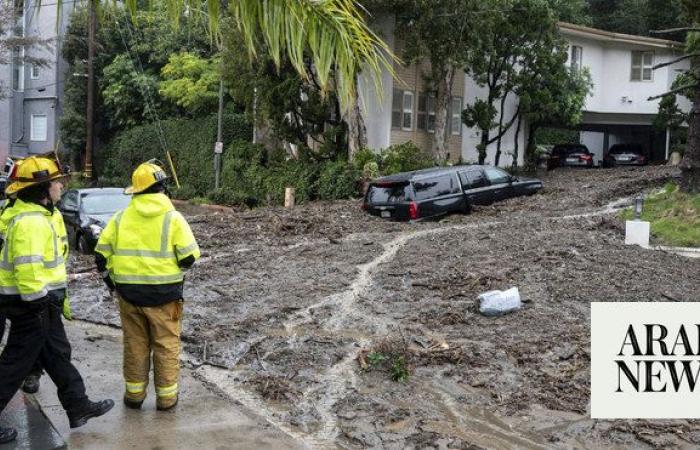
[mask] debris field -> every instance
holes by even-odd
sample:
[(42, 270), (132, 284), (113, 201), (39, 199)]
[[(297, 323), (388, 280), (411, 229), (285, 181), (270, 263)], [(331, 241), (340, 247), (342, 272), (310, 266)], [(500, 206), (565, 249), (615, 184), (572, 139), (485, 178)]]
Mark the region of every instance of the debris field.
[[(203, 258), (186, 276), (186, 311), (183, 330), (184, 360), (234, 405), (243, 405), (312, 448), (589, 448), (593, 447), (688, 448), (700, 446), (700, 424), (696, 421), (606, 421), (589, 419), (590, 369), (590, 303), (597, 301), (700, 301), (700, 260), (624, 245), (624, 227), (617, 208), (632, 196), (657, 189), (677, 175), (673, 168), (655, 167), (588, 170), (557, 170), (541, 175), (546, 187), (540, 194), (477, 208), (470, 214), (413, 224), (389, 222), (364, 214), (358, 201), (312, 203), (291, 209), (267, 208), (239, 211), (190, 206), (183, 209), (201, 246)], [(75, 280), (70, 287), (75, 317), (119, 327), (118, 309), (93, 271), (91, 257), (75, 256), (70, 265)], [(479, 315), (476, 297), (484, 291), (518, 287), (525, 306), (520, 310), (497, 318)]]

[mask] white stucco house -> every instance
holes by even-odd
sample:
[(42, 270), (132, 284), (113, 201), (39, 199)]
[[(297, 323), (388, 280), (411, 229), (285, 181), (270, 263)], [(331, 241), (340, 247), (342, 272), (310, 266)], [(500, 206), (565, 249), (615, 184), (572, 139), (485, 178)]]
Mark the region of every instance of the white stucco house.
[[(689, 62), (685, 61), (652, 71), (651, 66), (670, 61), (682, 54), (683, 45), (673, 41), (615, 33), (560, 22), (559, 30), (569, 43), (569, 59), (567, 63), (573, 70), (588, 69), (592, 77), (593, 88), (585, 103), (580, 139), (596, 156), (596, 161), (601, 161), (605, 153), (614, 143), (632, 143), (641, 144), (652, 161), (659, 161), (668, 158), (668, 134), (663, 131), (659, 132), (652, 127), (653, 120), (658, 111), (659, 100), (649, 101), (648, 98), (667, 91), (680, 71), (689, 68)], [(416, 65), (404, 66), (395, 63), (395, 79), (386, 70), (382, 75), (382, 93), (378, 96), (373, 85), (361, 77), (359, 81), (360, 95), (364, 110), (369, 148), (379, 149), (410, 140), (428, 152), (432, 148), (433, 140), (430, 124), (432, 109), (423, 76), (430, 64), (424, 62)], [(456, 78), (450, 110), (448, 114), (449, 132), (448, 146), (451, 160), (478, 161), (476, 146), (480, 141), (480, 131), (461, 124), (459, 111), (476, 98), (485, 98), (485, 89), (480, 87), (463, 71)], [(375, 28), (395, 54), (401, 54), (401, 40), (394, 35), (395, 23), (393, 17), (385, 17), (375, 23)], [(514, 126), (503, 138), (500, 165), (508, 166), (513, 163), (509, 150), (514, 147), (515, 131)], [(523, 126), (518, 137), (519, 165), (524, 162), (524, 151), (527, 140), (527, 127)], [(505, 106), (507, 118), (516, 110), (518, 100), (512, 95)], [(488, 147), (487, 163), (493, 163), (496, 147), (495, 143)], [(681, 99), (680, 107), (688, 112), (690, 103)]]
[[(605, 151), (617, 143), (639, 143), (653, 162), (668, 159), (669, 136), (667, 131), (657, 131), (652, 125), (661, 100), (647, 100), (667, 91), (679, 73), (689, 68), (688, 60), (655, 70), (651, 68), (658, 64), (672, 61), (683, 53), (683, 45), (673, 41), (615, 33), (564, 23), (558, 27), (570, 44), (569, 64), (587, 68), (591, 73), (593, 84), (592, 94), (586, 100), (581, 128), (581, 141), (601, 159)], [(690, 108), (690, 102), (679, 96), (679, 105), (686, 113)]]

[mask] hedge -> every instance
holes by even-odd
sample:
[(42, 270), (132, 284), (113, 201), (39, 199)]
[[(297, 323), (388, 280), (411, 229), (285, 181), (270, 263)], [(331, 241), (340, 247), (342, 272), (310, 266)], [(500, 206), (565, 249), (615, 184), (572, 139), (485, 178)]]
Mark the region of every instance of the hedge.
[[(374, 176), (418, 169), (433, 166), (432, 159), (410, 142), (390, 147), (378, 154), (368, 150), (359, 151), (352, 163), (342, 160), (317, 161), (311, 160), (287, 160), (284, 150), (269, 152), (262, 146), (249, 142), (253, 130), (242, 115), (226, 115), (224, 122), (224, 142), (229, 142), (223, 154), (220, 188), (215, 190), (213, 176), (213, 150), (216, 137), (216, 116), (197, 119), (174, 119), (162, 121), (161, 126), (177, 171), (181, 187), (176, 193), (176, 197), (185, 199), (205, 197), (216, 203), (254, 206), (259, 205), (274, 205), (283, 203), (285, 187), (294, 187), (296, 200), (300, 203), (317, 199), (326, 200), (350, 198), (359, 196), (363, 181)], [(100, 185), (128, 186), (131, 172), (140, 163), (154, 157), (165, 162), (165, 155), (160, 141), (159, 128), (156, 124), (146, 124), (123, 132), (110, 143), (97, 161), (100, 172)]]
[(301, 203), (318, 199), (340, 199), (359, 196), (360, 174), (350, 163), (343, 161), (330, 161), (322, 162), (299, 160), (287, 160), (277, 157), (269, 157), (261, 146), (242, 141), (235, 141), (226, 149), (222, 172), (222, 188), (210, 194), (209, 198), (216, 203), (256, 205), (267, 204), (273, 205), (283, 203), (285, 187), (294, 187), (296, 201)]
[[(213, 163), (217, 129), (217, 116), (195, 119), (172, 119), (160, 121), (160, 125), (167, 147), (170, 151), (182, 189), (176, 193), (178, 197), (185, 198), (207, 195), (214, 187)], [(146, 124), (124, 131), (114, 138), (97, 159), (97, 166), (100, 170), (100, 184), (123, 186), (129, 184), (130, 174), (138, 164), (152, 158), (156, 158), (167, 164), (165, 153), (160, 138), (160, 129), (157, 124)], [(252, 128), (242, 115), (231, 115), (224, 115), (223, 138), (225, 142), (248, 139), (252, 136)]]

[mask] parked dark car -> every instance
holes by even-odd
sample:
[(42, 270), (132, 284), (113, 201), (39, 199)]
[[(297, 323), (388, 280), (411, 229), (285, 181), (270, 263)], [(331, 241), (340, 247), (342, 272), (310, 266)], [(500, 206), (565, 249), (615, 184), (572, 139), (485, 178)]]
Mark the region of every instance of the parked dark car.
[(594, 166), (594, 156), (585, 145), (579, 144), (563, 144), (559, 145), (555, 145), (551, 152), (548, 162), (548, 169), (552, 169), (558, 167), (563, 167), (567, 166), (572, 167), (583, 167), (590, 168)]
[(469, 213), (473, 205), (484, 205), (509, 198), (524, 195), (532, 195), (543, 187), (542, 182), (537, 179), (512, 176), (499, 168), (488, 166), (471, 165), (428, 169), (418, 171), (401, 173), (377, 179), (369, 184), (363, 204), (363, 209), (372, 215), (394, 220), (413, 221), (440, 216), (454, 212)]
[(607, 154), (604, 158), (604, 166), (609, 167), (613, 167), (619, 165), (636, 165), (641, 166), (647, 164), (648, 160), (644, 154), (642, 146), (638, 144), (616, 144), (611, 146)]
[(111, 217), (118, 211), (125, 208), (129, 203), (131, 196), (124, 193), (124, 188), (90, 188), (88, 189), (72, 189), (65, 192), (59, 202), (58, 207), (64, 217), (70, 245), (85, 254), (92, 252), (102, 231)]

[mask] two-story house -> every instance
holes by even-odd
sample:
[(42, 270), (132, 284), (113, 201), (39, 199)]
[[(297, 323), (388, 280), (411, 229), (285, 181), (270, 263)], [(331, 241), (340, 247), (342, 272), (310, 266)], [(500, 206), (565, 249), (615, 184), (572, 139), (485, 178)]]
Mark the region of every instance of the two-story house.
[[(639, 143), (653, 162), (668, 159), (669, 134), (667, 130), (658, 130), (653, 127), (653, 122), (658, 111), (660, 100), (647, 100), (669, 90), (679, 73), (690, 68), (687, 60), (654, 70), (655, 65), (672, 61), (683, 53), (683, 44), (667, 40), (609, 32), (565, 23), (561, 23), (559, 29), (570, 44), (569, 64), (575, 70), (587, 67), (592, 77), (593, 89), (585, 104), (581, 129), (581, 140), (600, 160), (611, 145), (618, 143)], [(686, 113), (690, 108), (690, 102), (679, 96), (679, 105)]]
[[(593, 89), (586, 101), (581, 127), (581, 139), (596, 156), (597, 161), (602, 160), (605, 153), (614, 143), (637, 143), (642, 145), (653, 161), (667, 159), (668, 145), (668, 133), (652, 128), (653, 120), (658, 111), (659, 100), (647, 101), (650, 97), (667, 91), (680, 71), (689, 67), (687, 61), (652, 71), (654, 64), (670, 61), (682, 53), (682, 44), (667, 40), (619, 34), (560, 22), (560, 31), (570, 44), (568, 63), (572, 70), (588, 69), (592, 75)], [(385, 71), (382, 75), (382, 93), (378, 95), (373, 85), (361, 77), (359, 84), (370, 148), (380, 149), (410, 140), (426, 151), (430, 152), (434, 144), (433, 129), (435, 111), (424, 79), (429, 67), (427, 62), (405, 66), (394, 63), (395, 79)], [(461, 110), (477, 98), (485, 98), (485, 89), (479, 86), (466, 74), (461, 71), (455, 79), (448, 115), (448, 127), (450, 160), (478, 161), (477, 146), (481, 138), (479, 130), (469, 128), (461, 123)], [(401, 55), (401, 40), (394, 35), (395, 23), (393, 17), (385, 17), (375, 23), (375, 28), (395, 54)], [(502, 154), (499, 165), (508, 166), (512, 164), (511, 150), (515, 144), (515, 126), (502, 137)], [(523, 126), (518, 136), (518, 164), (523, 164), (527, 138), (527, 127)], [(510, 117), (517, 107), (518, 98), (511, 96), (505, 104), (505, 117)], [(487, 163), (493, 163), (496, 147), (495, 143), (488, 147)], [(687, 101), (680, 101), (680, 107), (687, 111), (690, 105)]]
[(59, 137), (57, 132), (58, 122), (61, 112), (61, 98), (66, 67), (61, 57), (60, 37), (65, 33), (72, 8), (81, 0), (63, 1), (63, 11), (59, 17), (58, 0), (44, 1), (40, 4), (35, 0), (14, 0), (18, 27), (16, 33), (21, 33), (26, 36), (36, 36), (53, 39), (51, 48), (16, 48), (17, 57), (25, 51), (29, 55), (48, 61), (45, 66), (16, 63), (0, 66), (0, 82), (6, 89), (6, 98), (0, 100), (0, 162), (8, 155), (22, 156), (53, 151), (59, 144)]

